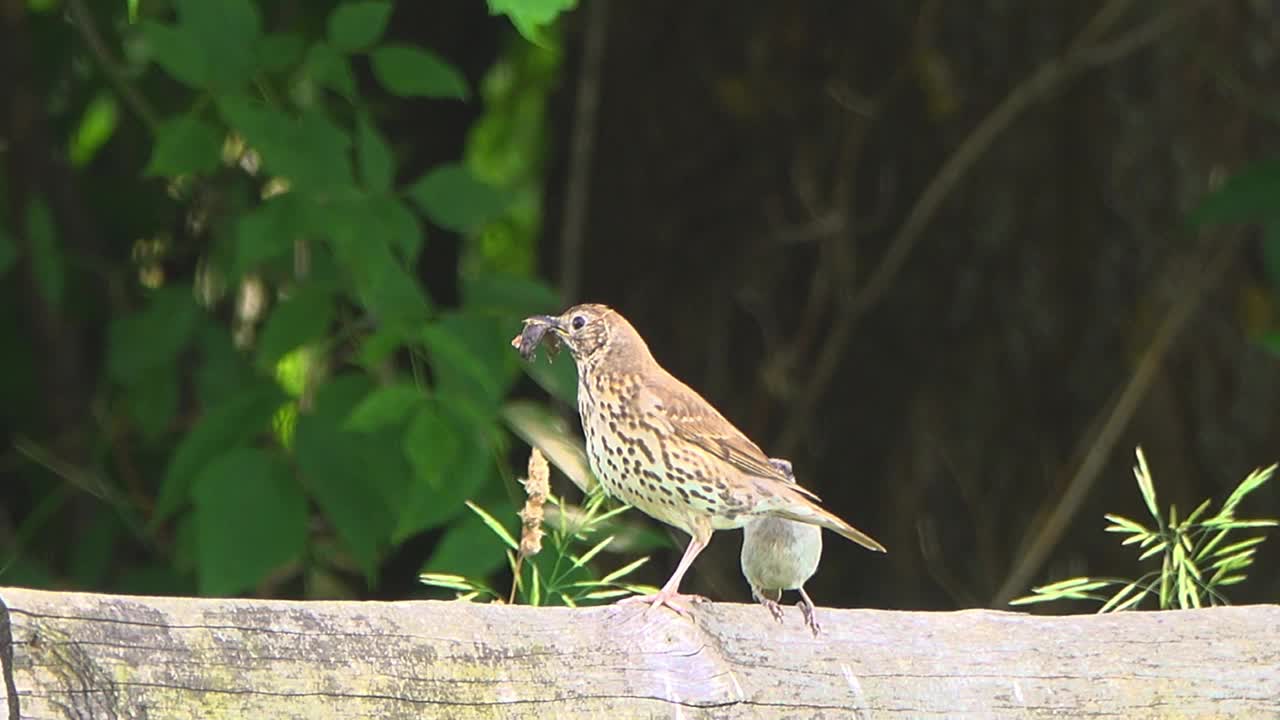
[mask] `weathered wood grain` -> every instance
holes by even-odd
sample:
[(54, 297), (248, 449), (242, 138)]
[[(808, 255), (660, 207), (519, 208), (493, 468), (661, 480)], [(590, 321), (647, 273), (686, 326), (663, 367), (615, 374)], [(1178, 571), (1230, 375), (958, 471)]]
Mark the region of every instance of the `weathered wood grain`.
[(543, 609), (442, 602), (297, 602), (112, 596), (0, 588), (0, 641), (9, 718), (579, 718), (969, 718), (1008, 717), (1181, 718), (1280, 717), (1280, 606), (1250, 606), (1187, 611), (1048, 617), (980, 610), (940, 613), (821, 609), (824, 637), (814, 639), (793, 607), (780, 626), (760, 606), (703, 603), (692, 622), (665, 611), (642, 617), (638, 608)]

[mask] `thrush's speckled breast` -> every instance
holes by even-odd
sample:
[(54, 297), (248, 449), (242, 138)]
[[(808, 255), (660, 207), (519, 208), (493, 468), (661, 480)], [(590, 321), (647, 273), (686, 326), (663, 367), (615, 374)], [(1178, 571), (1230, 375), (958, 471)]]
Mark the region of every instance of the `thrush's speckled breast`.
[(660, 366), (635, 328), (615, 310), (601, 304), (576, 305), (559, 316), (535, 316), (525, 323), (542, 323), (566, 345), (577, 363), (579, 411), (590, 465), (607, 492), (653, 517), (687, 532), (692, 539), (677, 569), (659, 593), (645, 600), (656, 606), (664, 604), (680, 611), (678, 584), (715, 529), (739, 528), (752, 518), (769, 515), (825, 527), (871, 549), (884, 552), (882, 545), (818, 505), (814, 494), (794, 483), (751, 441), (697, 393)]

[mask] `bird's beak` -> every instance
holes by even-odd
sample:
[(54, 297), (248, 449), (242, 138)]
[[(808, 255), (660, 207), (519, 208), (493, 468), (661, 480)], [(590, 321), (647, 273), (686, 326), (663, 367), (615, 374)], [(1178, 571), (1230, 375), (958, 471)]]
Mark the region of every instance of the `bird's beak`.
[(532, 322), (541, 324), (545, 326), (549, 329), (560, 335), (567, 334), (565, 330), (562, 322), (559, 317), (547, 315), (536, 315), (526, 319), (526, 323)]

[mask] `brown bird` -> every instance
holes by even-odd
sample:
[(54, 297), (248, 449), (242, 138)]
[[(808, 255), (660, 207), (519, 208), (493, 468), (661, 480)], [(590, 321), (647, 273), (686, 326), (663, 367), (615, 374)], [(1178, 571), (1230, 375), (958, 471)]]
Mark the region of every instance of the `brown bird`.
[(559, 316), (535, 316), (525, 322), (543, 324), (568, 347), (577, 365), (579, 410), (590, 466), (610, 495), (690, 535), (691, 539), (675, 571), (657, 594), (636, 598), (653, 606), (665, 605), (686, 614), (685, 601), (692, 598), (678, 593), (679, 583), (698, 554), (706, 547), (714, 530), (742, 527), (753, 518), (768, 515), (825, 527), (874, 551), (885, 552), (878, 542), (818, 505), (816, 495), (789, 480), (760, 449), (701, 396), (660, 366), (637, 331), (621, 314), (602, 304), (587, 304), (571, 307)]
[[(806, 624), (816, 637), (821, 632), (814, 605), (803, 586), (818, 568), (822, 550), (822, 533), (820, 527), (771, 516), (763, 516), (751, 520), (743, 527), (743, 543), (740, 557), (741, 569), (751, 588), (753, 598), (766, 607), (776, 620), (782, 622), (783, 614), (780, 602), (784, 590), (797, 590), (801, 598), (799, 604)], [(781, 459), (771, 459), (770, 462), (794, 482), (791, 462)]]

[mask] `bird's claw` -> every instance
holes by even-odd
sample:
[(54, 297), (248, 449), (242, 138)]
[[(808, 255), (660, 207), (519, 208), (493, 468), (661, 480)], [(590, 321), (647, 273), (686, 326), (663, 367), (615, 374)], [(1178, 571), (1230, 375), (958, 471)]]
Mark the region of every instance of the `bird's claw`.
[(780, 623), (783, 622), (784, 613), (780, 603), (766, 599), (761, 599), (761, 603), (771, 614), (776, 621)]
[(810, 629), (815, 637), (820, 636), (820, 626), (816, 618), (815, 609), (811, 601), (804, 599), (797, 603), (803, 614), (805, 623)]
[(709, 602), (708, 598), (699, 595), (660, 591), (654, 594), (644, 595), (634, 595), (618, 601), (617, 605), (635, 605), (642, 604), (646, 606), (644, 611), (646, 614), (658, 606), (666, 606), (681, 616), (689, 617), (692, 611), (691, 604), (697, 604)]

